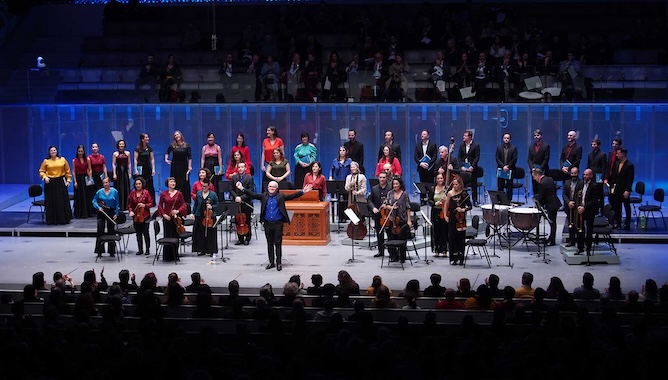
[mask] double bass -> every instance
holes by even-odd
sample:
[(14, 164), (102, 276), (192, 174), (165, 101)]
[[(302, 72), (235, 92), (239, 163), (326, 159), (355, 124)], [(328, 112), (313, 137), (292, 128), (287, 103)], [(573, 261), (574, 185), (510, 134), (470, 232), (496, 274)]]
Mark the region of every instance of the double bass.
[(455, 140), (454, 136), (451, 136), (451, 143), (449, 147), (448, 146), (448, 151), (447, 153), (448, 157), (446, 167), (447, 168), (445, 178), (445, 185), (449, 190), (450, 185), (456, 174), (452, 172), (450, 168), (451, 162), (451, 155), (454, 151), (455, 144)]
[(361, 213), (359, 207), (355, 201), (354, 192), (358, 190), (358, 182), (356, 177), (355, 185), (353, 191), (349, 191), (349, 204), (348, 208), (352, 210), (360, 220), (358, 224), (354, 224), (352, 221), (348, 224), (347, 229), (347, 235), (350, 239), (355, 240), (361, 240), (365, 238), (368, 231), (366, 225), (361, 217)]

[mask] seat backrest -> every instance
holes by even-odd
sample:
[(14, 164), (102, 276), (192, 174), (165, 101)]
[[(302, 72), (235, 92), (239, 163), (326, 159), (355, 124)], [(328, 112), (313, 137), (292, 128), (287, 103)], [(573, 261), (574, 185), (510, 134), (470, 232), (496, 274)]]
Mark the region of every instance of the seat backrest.
[(645, 183), (642, 181), (637, 181), (635, 187), (635, 192), (641, 196), (645, 194)]
[(126, 214), (123, 212), (121, 212), (117, 217), (116, 221), (117, 225), (120, 225), (126, 223), (127, 219)]
[(475, 230), (477, 232), (479, 228), (479, 215), (473, 215), (471, 224), (472, 226)]
[(154, 232), (154, 236), (156, 239), (157, 241), (157, 238), (160, 233), (161, 228), (160, 227), (159, 222), (157, 219), (153, 221)]
[(663, 203), (665, 198), (665, 193), (663, 189), (659, 188), (657, 188), (654, 193), (654, 200), (660, 203)]
[(513, 174), (513, 179), (517, 179), (517, 180), (526, 178), (525, 177), (525, 172), (524, 168), (520, 167), (515, 167), (515, 169), (512, 174)]
[(34, 184), (29, 186), (29, 191), (28, 189), (29, 196), (34, 198), (42, 195), (43, 191), (42, 186), (38, 184)]
[(421, 209), (420, 203), (418, 202), (410, 202), (410, 208), (412, 212), (419, 212)]

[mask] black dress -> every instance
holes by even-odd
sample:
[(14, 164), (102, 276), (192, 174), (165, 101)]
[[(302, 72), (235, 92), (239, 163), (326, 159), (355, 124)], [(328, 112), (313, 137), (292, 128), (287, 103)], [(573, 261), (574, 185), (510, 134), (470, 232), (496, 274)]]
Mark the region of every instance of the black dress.
[(116, 179), (114, 183), (114, 186), (117, 190), (119, 194), (119, 202), (121, 210), (127, 210), (128, 197), (130, 193), (129, 166), (129, 156), (126, 150), (118, 154), (116, 158)]
[(176, 182), (176, 189), (180, 191), (183, 195), (184, 199), (190, 199), (190, 192), (191, 188), (188, 173), (187, 175), (188, 167), (188, 161), (192, 159), (191, 148), (189, 144), (186, 143), (177, 147), (170, 143), (166, 155), (172, 154), (170, 173), (170, 176), (175, 178)]
[(138, 153), (137, 159), (135, 164), (139, 175), (146, 181), (145, 187), (150, 194), (153, 199), (157, 199), (155, 195), (155, 190), (153, 182), (151, 159), (151, 153), (153, 153), (153, 149), (148, 145), (147, 148), (143, 150), (137, 147), (134, 151)]
[(456, 219), (457, 217), (455, 209), (459, 207), (463, 207), (470, 211), (471, 207), (471, 201), (467, 191), (462, 191), (462, 192), (450, 198), (450, 202), (448, 207), (450, 218), (448, 225), (449, 237), (448, 236), (450, 251), (450, 263), (459, 261), (460, 265), (463, 263), (465, 244), (466, 227), (462, 230), (458, 230)]

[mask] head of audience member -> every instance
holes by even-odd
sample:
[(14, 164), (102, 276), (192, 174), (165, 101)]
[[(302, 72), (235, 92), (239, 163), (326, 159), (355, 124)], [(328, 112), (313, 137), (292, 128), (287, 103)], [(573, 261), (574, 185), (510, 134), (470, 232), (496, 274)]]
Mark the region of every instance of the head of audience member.
[(55, 283), (56, 283), (58, 279), (64, 278), (62, 272), (58, 271), (57, 271), (55, 272), (54, 273), (52, 279), (54, 284)]
[(118, 273), (120, 283), (124, 284), (128, 284), (130, 280), (130, 274), (129, 270), (125, 269), (123, 269)]
[(46, 289), (46, 282), (44, 278), (44, 273), (42, 272), (37, 272), (33, 274), (32, 279), (32, 283), (33, 287), (37, 290), (42, 290)]
[(490, 289), (498, 289), (498, 287), (500, 280), (499, 276), (495, 274), (490, 274), (490, 276), (486, 279), (485, 283), (489, 286)]
[(594, 282), (594, 278), (593, 274), (589, 272), (585, 272), (583, 275), (582, 281), (583, 283), (583, 287), (586, 288), (590, 289), (593, 288)]
[(462, 278), (458, 281), (457, 286), (458, 290), (463, 293), (466, 293), (471, 291), (471, 284), (469, 279), (467, 278)]
[(503, 290), (504, 300), (508, 301), (509, 300), (513, 300), (513, 299), (515, 296), (515, 288), (514, 288), (511, 286), (505, 286)]
[(191, 275), (191, 280), (193, 285), (200, 285), (201, 281), (201, 276), (199, 272), (193, 272)]
[(288, 282), (284, 285), (283, 290), (283, 296), (292, 299), (296, 298), (299, 293), (299, 286), (297, 283), (293, 282)]
[(273, 288), (271, 284), (267, 283), (261, 287), (259, 293), (260, 297), (263, 298), (268, 301), (274, 298)]
[(442, 280), (442, 276), (440, 274), (436, 273), (432, 273), (430, 276), (430, 282), (432, 286), (440, 286)]
[(524, 272), (521, 279), (521, 284), (524, 286), (531, 287), (532, 283), (533, 283), (534, 277), (532, 273), (528, 272)]
[(231, 280), (228, 284), (228, 291), (230, 295), (235, 295), (233, 296), (239, 295), (240, 290), (240, 286), (237, 280)]
[(454, 301), (456, 296), (456, 291), (452, 288), (447, 288), (445, 292), (445, 299), (449, 301)]
[(84, 280), (85, 282), (89, 282), (92, 285), (97, 283), (96, 279), (96, 275), (94, 270), (87, 270), (84, 274)]
[(643, 284), (641, 288), (641, 292), (646, 299), (648, 298), (655, 301), (658, 300), (658, 286), (655, 280), (651, 279), (646, 279), (645, 283)]
[(316, 287), (318, 288), (322, 286), (323, 282), (323, 278), (321, 274), (313, 274), (311, 277), (312, 284)]
[(416, 296), (416, 297), (420, 295), (420, 290), (421, 292), (419, 280), (415, 279), (410, 279), (407, 283), (404, 290), (404, 294), (412, 294)]

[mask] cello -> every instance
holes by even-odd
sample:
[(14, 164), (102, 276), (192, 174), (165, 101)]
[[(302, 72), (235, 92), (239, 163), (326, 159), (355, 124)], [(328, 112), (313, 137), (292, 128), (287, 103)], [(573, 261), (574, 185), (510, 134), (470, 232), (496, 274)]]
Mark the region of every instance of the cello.
[(245, 213), (243, 213), (242, 206), (243, 205), (239, 204), (239, 209), (237, 214), (235, 217), (237, 235), (242, 236), (248, 235), (249, 231), (250, 233), (249, 227), (247, 223), (247, 217)]
[[(350, 221), (347, 227), (347, 235), (350, 239), (355, 240), (361, 240), (365, 238), (368, 231), (366, 225), (361, 217), (361, 213), (359, 207), (355, 201), (354, 196), (354, 191), (349, 191), (349, 204), (348, 208), (351, 209), (360, 220), (357, 225)], [(356, 180), (354, 190), (356, 191), (358, 186)]]

